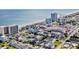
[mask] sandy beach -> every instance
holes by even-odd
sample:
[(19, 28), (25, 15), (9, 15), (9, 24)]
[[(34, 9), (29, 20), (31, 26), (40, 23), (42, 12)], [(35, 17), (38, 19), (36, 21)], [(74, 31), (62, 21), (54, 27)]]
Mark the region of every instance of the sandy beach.
[(46, 19), (41, 19), (43, 20), (35, 21), (25, 24), (19, 25), (18, 24), (19, 28), (23, 27), (27, 25), (31, 25), (37, 23), (44, 22), (45, 20)]

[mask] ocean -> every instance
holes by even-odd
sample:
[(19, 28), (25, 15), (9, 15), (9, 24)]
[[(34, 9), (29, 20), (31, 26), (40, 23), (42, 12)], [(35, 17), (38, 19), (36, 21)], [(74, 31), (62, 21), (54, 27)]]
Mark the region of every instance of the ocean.
[(52, 12), (53, 14), (55, 12), (62, 15), (64, 15), (68, 13), (74, 12), (75, 11), (79, 11), (76, 9), (0, 9), (0, 26), (7, 25), (9, 25), (16, 24), (21, 26), (22, 25), (31, 23), (41, 21), (47, 19), (45, 18), (50, 18)]

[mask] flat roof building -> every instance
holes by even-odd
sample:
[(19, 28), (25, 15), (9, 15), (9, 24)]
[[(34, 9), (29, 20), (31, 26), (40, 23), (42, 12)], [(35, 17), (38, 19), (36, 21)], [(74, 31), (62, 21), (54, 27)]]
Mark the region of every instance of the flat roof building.
[(9, 26), (0, 26), (0, 34), (4, 34), (2, 35), (9, 34), (13, 34), (18, 33), (18, 25), (11, 25)]
[(58, 14), (56, 13), (51, 13), (51, 16), (52, 22), (57, 21), (58, 21)]
[(13, 34), (18, 33), (18, 25), (10, 25), (9, 28), (9, 34)]
[(7, 26), (0, 26), (0, 33), (3, 34), (9, 34), (9, 27)]
[(51, 24), (52, 23), (52, 19), (50, 18), (46, 18), (46, 24)]

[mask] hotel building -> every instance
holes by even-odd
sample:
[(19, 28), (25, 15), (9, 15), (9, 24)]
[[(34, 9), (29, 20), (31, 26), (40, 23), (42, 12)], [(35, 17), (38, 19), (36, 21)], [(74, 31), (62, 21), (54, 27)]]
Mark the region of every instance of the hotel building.
[(18, 25), (10, 25), (9, 28), (9, 34), (13, 34), (18, 33)]
[(0, 33), (3, 34), (9, 34), (9, 27), (7, 26), (0, 26)]
[(52, 23), (52, 19), (50, 18), (46, 18), (46, 24), (48, 24)]
[(0, 26), (0, 34), (6, 35), (7, 34), (13, 34), (18, 33), (18, 25), (12, 25), (8, 26)]
[(56, 13), (51, 13), (51, 16), (52, 22), (57, 21), (58, 21), (58, 14)]

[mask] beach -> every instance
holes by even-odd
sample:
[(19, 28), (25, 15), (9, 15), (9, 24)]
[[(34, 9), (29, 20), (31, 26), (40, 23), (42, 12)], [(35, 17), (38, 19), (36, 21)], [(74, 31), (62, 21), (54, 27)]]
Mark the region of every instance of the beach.
[(27, 25), (32, 25), (37, 23), (44, 22), (46, 20), (44, 19), (36, 21), (35, 21), (28, 23), (20, 25), (19, 26), (18, 24), (19, 28), (24, 27)]

